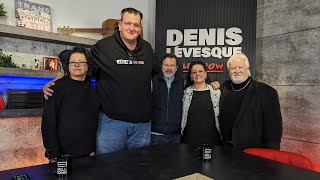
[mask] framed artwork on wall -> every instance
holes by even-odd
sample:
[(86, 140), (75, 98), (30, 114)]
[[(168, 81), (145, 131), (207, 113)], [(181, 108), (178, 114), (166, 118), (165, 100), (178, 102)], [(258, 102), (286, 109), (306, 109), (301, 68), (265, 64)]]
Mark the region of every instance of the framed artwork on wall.
[(59, 67), (58, 69), (59, 65), (59, 58), (55, 57), (43, 57), (43, 70), (47, 70), (58, 71)]
[(15, 0), (15, 8), (16, 26), (31, 29), (43, 31), (52, 32), (52, 24), (51, 11), (50, 6), (43, 4), (42, 4), (31, 2), (27, 0)]

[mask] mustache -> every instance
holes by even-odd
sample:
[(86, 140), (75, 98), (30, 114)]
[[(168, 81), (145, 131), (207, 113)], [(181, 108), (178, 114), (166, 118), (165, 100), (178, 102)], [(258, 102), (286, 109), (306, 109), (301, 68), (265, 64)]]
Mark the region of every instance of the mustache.
[(243, 73), (241, 72), (234, 72), (233, 75), (243, 75)]
[(235, 78), (239, 76), (242, 78), (244, 77), (243, 74), (239, 73), (235, 73), (237, 74), (232, 74), (232, 77)]
[(171, 70), (166, 70), (165, 73), (173, 73), (173, 71)]

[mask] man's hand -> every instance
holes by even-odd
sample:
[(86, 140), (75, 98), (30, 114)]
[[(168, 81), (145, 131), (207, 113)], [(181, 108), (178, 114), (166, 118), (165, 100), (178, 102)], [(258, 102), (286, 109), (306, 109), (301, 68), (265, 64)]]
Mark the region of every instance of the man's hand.
[(62, 78), (63, 76), (64, 78), (64, 73), (62, 73), (58, 75), (57, 78), (56, 78), (53, 80), (49, 82), (42, 88), (44, 95), (45, 100), (48, 100), (49, 96), (53, 96), (51, 95), (55, 92), (51, 89), (49, 88), (53, 85), (55, 85), (55, 81)]
[(213, 81), (215, 82), (211, 82), (210, 85), (215, 89), (219, 89), (220, 87), (220, 83), (217, 81)]
[(49, 88), (53, 85), (55, 85), (55, 80), (53, 80), (49, 82), (44, 86), (43, 86), (42, 90), (43, 90), (45, 100), (47, 100), (49, 96), (52, 96), (52, 92), (53, 93), (55, 92), (51, 89)]

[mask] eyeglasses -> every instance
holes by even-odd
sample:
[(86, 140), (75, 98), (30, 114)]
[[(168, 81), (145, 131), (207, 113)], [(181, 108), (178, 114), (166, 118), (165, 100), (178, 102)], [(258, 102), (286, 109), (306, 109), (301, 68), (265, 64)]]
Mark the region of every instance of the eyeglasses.
[(140, 28), (141, 26), (141, 25), (137, 23), (127, 22), (121, 22), (127, 27), (131, 27), (133, 25), (134, 28)]
[(80, 66), (83, 66), (87, 64), (87, 62), (83, 62), (79, 61), (81, 62), (77, 62), (73, 61), (75, 62), (69, 62), (69, 65), (74, 66), (78, 66), (76, 65)]
[(197, 74), (202, 75), (204, 75), (202, 74), (206, 71), (200, 70), (199, 71), (195, 71), (191, 72), (192, 77), (193, 76), (196, 76)]

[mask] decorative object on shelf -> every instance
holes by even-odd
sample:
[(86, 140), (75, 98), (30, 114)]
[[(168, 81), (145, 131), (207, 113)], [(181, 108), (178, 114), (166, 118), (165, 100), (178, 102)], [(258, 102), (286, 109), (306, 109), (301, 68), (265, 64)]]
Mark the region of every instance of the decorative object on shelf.
[(100, 33), (104, 36), (102, 37), (107, 37), (112, 35), (114, 31), (118, 26), (119, 19), (108, 19), (103, 23), (102, 28), (70, 28), (68, 25), (67, 27), (65, 26), (57, 28), (58, 33), (61, 34), (66, 34), (68, 35), (74, 33)]
[(2, 17), (6, 18), (7, 16), (7, 11), (5, 9), (4, 3), (1, 3), (0, 6), (0, 17)]
[(0, 110), (4, 110), (6, 107), (3, 99), (1, 93), (0, 95)]
[(22, 65), (21, 63), (21, 68), (26, 69), (27, 67), (27, 66), (24, 62)]
[[(100, 33), (104, 36), (102, 37), (108, 37), (113, 35), (115, 29), (118, 28), (118, 22), (121, 20), (119, 19), (108, 19), (102, 23), (102, 28), (70, 28), (68, 25), (67, 27), (65, 26), (57, 28), (58, 33), (61, 34), (66, 34), (68, 35), (74, 33)], [(141, 31), (140, 35), (143, 36), (143, 31)]]
[(43, 57), (43, 69), (45, 70), (49, 70), (58, 71), (59, 63), (59, 58), (55, 57)]
[(31, 69), (36, 70), (40, 70), (40, 68), (39, 59), (34, 59), (35, 63), (34, 67)]
[(49, 6), (32, 2), (25, 0), (15, 0), (15, 8), (16, 26), (23, 27), (30, 29), (45, 31), (52, 32), (51, 11), (50, 6)]
[(0, 67), (6, 67), (17, 68), (18, 66), (14, 63), (12, 61), (12, 55), (5, 55), (2, 51), (2, 49), (0, 49)]

